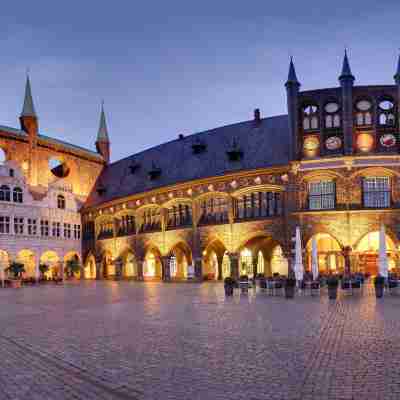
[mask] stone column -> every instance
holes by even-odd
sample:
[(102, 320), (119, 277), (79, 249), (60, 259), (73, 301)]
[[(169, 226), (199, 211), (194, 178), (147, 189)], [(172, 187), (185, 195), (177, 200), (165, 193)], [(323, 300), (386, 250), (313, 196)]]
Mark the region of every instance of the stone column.
[(195, 278), (198, 280), (202, 280), (203, 278), (202, 263), (202, 259), (201, 257), (197, 257), (195, 258), (194, 259), (194, 264), (195, 274)]
[(239, 253), (229, 253), (228, 255), (230, 260), (231, 276), (234, 279), (238, 279), (239, 277)]
[(351, 265), (350, 258), (352, 250), (351, 246), (345, 246), (342, 251), (342, 253), (344, 257), (344, 266), (345, 276), (349, 276), (351, 273)]
[(165, 281), (169, 281), (171, 280), (170, 271), (170, 256), (163, 256), (161, 257), (162, 269), (162, 279)]
[(253, 251), (252, 254), (252, 259), (253, 273), (253, 277), (255, 278), (257, 274), (258, 264), (258, 253), (257, 251)]
[(96, 276), (95, 280), (101, 280), (103, 278), (102, 273), (102, 257), (97, 257), (95, 258)]
[(143, 281), (143, 264), (145, 261), (141, 259), (138, 259), (137, 262), (137, 280)]
[(218, 274), (217, 278), (218, 280), (222, 280), (223, 278), (223, 257), (217, 257), (218, 267)]

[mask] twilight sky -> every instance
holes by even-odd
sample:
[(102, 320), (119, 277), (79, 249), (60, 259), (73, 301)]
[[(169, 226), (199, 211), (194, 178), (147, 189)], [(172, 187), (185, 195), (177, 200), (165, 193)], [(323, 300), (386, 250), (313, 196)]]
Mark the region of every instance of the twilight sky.
[(117, 159), (177, 137), (179, 133), (187, 134), (252, 118), (253, 109), (259, 107), (264, 117), (286, 113), (284, 84), (287, 74), (289, 54), (293, 54), (298, 77), (304, 89), (337, 86), (344, 46), (348, 47), (352, 70), (358, 84), (391, 84), (400, 45), (398, 37), (400, 6), (399, 0), (273, 1), (262, 0), (244, 1), (222, 0), (183, 1), (173, 0), (56, 1), (41, 0), (36, 2), (19, 0), (2, 4), (0, 16), (0, 45), (1, 51), (0, 74), (0, 125), (19, 126), (18, 119), (22, 106), (26, 70), (29, 66), (34, 99), (42, 133), (93, 149), (99, 121), (100, 101), (104, 99), (109, 131), (112, 143), (112, 160)]

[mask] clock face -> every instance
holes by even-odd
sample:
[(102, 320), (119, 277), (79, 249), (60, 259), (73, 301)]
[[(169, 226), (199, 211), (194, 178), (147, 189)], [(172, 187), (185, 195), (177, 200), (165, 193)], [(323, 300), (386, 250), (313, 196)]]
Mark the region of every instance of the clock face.
[(325, 105), (325, 111), (328, 113), (334, 113), (338, 111), (339, 107), (339, 105), (338, 104), (334, 102), (330, 102)]
[(391, 147), (395, 145), (396, 143), (396, 139), (394, 135), (392, 134), (384, 134), (386, 135), (382, 135), (380, 139), (380, 144), (385, 147)]
[(328, 150), (336, 150), (342, 147), (342, 141), (340, 137), (336, 136), (331, 136), (333, 137), (329, 137), (325, 142), (325, 145)]

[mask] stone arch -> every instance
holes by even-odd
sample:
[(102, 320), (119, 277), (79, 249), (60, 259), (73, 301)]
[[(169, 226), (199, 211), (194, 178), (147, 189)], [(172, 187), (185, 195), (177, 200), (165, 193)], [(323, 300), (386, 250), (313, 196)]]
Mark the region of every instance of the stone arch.
[(317, 249), (318, 265), (320, 273), (343, 273), (345, 269), (345, 261), (342, 253), (343, 247), (339, 240), (331, 234), (327, 232), (318, 232), (313, 235), (306, 241), (305, 252), (304, 266), (306, 270), (311, 271), (312, 255), (312, 241), (314, 237), (316, 239)]
[(51, 250), (46, 250), (48, 251), (43, 252), (40, 257), (40, 264), (45, 264), (49, 267), (49, 271), (44, 275), (48, 278), (57, 278), (55, 277), (61, 278), (63, 274), (62, 267), (59, 256), (56, 252)]
[(170, 258), (170, 273), (172, 278), (179, 279), (187, 279), (188, 275), (188, 266), (193, 264), (192, 256), (192, 252), (188, 244), (184, 241), (180, 241), (173, 245), (168, 254)]
[(154, 245), (149, 245), (145, 250), (144, 256), (143, 269), (143, 278), (147, 280), (152, 280), (156, 279), (157, 280), (162, 278), (162, 264), (161, 253), (159, 249)]
[(23, 249), (18, 252), (16, 259), (16, 261), (22, 263), (24, 266), (25, 271), (24, 276), (29, 277), (36, 277), (36, 259), (35, 254), (32, 250), (28, 249)]
[(125, 279), (130, 279), (137, 278), (138, 276), (138, 269), (137, 260), (134, 252), (131, 248), (127, 248), (126, 250), (122, 252), (121, 256), (122, 264), (122, 277)]
[(65, 254), (63, 259), (64, 265), (64, 270), (68, 261), (73, 260), (77, 261), (81, 267), (81, 269), (79, 272), (75, 272), (74, 275), (74, 277), (79, 278), (81, 277), (82, 270), (81, 259), (79, 253), (76, 251), (70, 251)]
[(113, 257), (111, 251), (107, 250), (104, 250), (101, 256), (101, 261), (100, 276), (103, 278), (107, 278), (114, 277), (115, 275), (115, 266), (113, 262)]
[(391, 169), (379, 166), (370, 166), (372, 167), (367, 167), (357, 171), (353, 173), (350, 177), (350, 179), (353, 179), (357, 177), (361, 177), (380, 176), (386, 176), (393, 177), (395, 176), (400, 177), (400, 173)]
[(90, 252), (86, 257), (85, 262), (83, 268), (83, 275), (84, 279), (96, 279), (96, 261), (94, 255)]
[(202, 253), (202, 263), (203, 277), (210, 280), (217, 279), (222, 279), (223, 277), (230, 276), (230, 263), (226, 246), (223, 243), (219, 238), (214, 238), (206, 245)]

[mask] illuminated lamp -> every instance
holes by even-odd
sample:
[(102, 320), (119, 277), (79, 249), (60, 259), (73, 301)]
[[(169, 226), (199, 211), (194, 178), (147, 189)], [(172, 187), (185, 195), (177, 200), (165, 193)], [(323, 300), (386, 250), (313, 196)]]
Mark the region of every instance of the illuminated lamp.
[(27, 161), (23, 161), (22, 165), (22, 169), (25, 171), (27, 171), (29, 167), (29, 162)]
[(304, 139), (303, 146), (303, 151), (305, 156), (308, 157), (315, 157), (317, 154), (320, 146), (318, 137), (316, 136), (308, 136)]
[(357, 149), (362, 152), (368, 152), (372, 150), (374, 142), (373, 136), (371, 134), (367, 133), (360, 133), (357, 138)]

